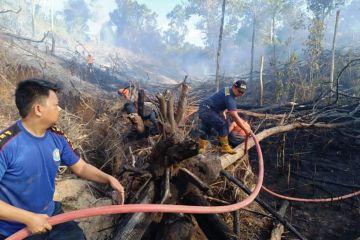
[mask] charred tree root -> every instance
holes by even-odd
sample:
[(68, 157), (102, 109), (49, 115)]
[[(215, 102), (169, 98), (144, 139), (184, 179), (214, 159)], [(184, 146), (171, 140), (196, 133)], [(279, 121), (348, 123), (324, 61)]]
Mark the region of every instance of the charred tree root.
[[(128, 214), (122, 217), (116, 227), (114, 235), (112, 239), (121, 240), (126, 240), (141, 239), (144, 235), (146, 231), (155, 217), (157, 213), (135, 213), (133, 214)], [(146, 189), (142, 189), (141, 197), (141, 201), (138, 203), (150, 203), (154, 201), (155, 197), (155, 185), (153, 180)]]
[[(208, 239), (213, 240), (211, 239), (218, 240), (216, 239), (231, 240), (236, 240), (237, 236), (221, 218), (218, 214), (198, 214), (194, 216), (203, 232), (204, 232)], [(204, 206), (210, 206), (206, 199), (202, 195), (202, 194), (197, 191), (192, 191), (183, 196), (184, 202), (189, 205)]]
[(188, 240), (192, 239), (193, 234), (194, 230), (194, 225), (192, 222), (191, 215), (177, 214), (164, 214), (161, 223), (159, 224), (163, 226), (161, 228), (157, 233), (155, 239), (158, 240)]

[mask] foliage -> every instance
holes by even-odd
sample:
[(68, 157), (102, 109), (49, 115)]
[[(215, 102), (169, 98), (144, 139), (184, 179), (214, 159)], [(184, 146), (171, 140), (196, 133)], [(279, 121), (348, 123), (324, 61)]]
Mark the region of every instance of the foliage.
[(329, 15), (330, 12), (345, 4), (346, 0), (316, 0), (318, 1), (311, 0), (307, 0), (308, 10), (312, 11), (315, 17), (315, 18), (320, 19), (323, 21), (324, 21), (325, 17)]
[(89, 29), (87, 22), (91, 16), (89, 7), (88, 6), (85, 1), (86, 0), (68, 0), (65, 4), (63, 12), (64, 16), (64, 18), (67, 28), (68, 31), (74, 33), (83, 33), (88, 31)]
[(160, 34), (157, 28), (157, 19), (156, 21), (157, 14), (153, 12), (145, 5), (132, 0), (117, 0), (117, 9), (110, 13), (111, 22), (116, 28), (116, 38), (115, 42), (120, 46), (126, 47), (135, 51), (140, 52), (145, 51), (155, 53), (161, 46)]
[(169, 24), (169, 29), (164, 32), (164, 39), (166, 44), (173, 47), (179, 47), (183, 46), (186, 34), (188, 33), (188, 27), (186, 26), (186, 22), (189, 18), (190, 16), (186, 12), (183, 6), (181, 5), (176, 5), (173, 10), (169, 13), (167, 15), (167, 19), (170, 20)]

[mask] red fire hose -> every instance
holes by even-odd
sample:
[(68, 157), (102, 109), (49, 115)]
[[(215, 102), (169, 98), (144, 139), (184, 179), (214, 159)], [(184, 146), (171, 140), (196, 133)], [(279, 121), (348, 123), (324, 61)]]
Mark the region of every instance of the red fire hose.
[[(179, 213), (198, 214), (210, 214), (230, 212), (240, 209), (248, 205), (256, 198), (260, 191), (263, 182), (264, 168), (263, 158), (260, 146), (258, 141), (252, 132), (251, 136), (254, 140), (259, 160), (259, 174), (256, 186), (253, 192), (244, 200), (235, 204), (223, 206), (194, 206), (180, 205), (158, 204), (136, 204), (116, 205), (99, 207), (80, 210), (60, 214), (49, 218), (49, 224), (54, 225), (69, 221), (76, 219), (84, 218), (102, 215), (106, 215), (124, 213), (149, 212)], [(25, 228), (5, 239), (8, 240), (21, 240), (30, 235), (31, 233)]]

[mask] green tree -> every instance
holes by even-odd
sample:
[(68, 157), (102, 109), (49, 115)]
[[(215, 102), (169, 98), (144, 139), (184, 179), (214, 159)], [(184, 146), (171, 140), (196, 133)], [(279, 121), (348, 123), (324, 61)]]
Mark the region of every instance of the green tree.
[(153, 12), (145, 5), (132, 0), (117, 0), (117, 9), (110, 13), (110, 18), (112, 23), (116, 28), (116, 38), (115, 42), (119, 45), (137, 51), (152, 51), (156, 52), (159, 48), (161, 44), (160, 34), (157, 28), (157, 19), (156, 21), (157, 14)]
[(176, 5), (172, 11), (166, 15), (167, 19), (170, 21), (168, 25), (169, 25), (169, 29), (164, 32), (164, 39), (167, 45), (173, 47), (178, 48), (183, 46), (184, 44), (185, 37), (188, 32), (188, 28), (186, 24), (190, 16), (186, 12), (183, 6), (184, 5)]
[(85, 1), (86, 0), (68, 0), (65, 4), (63, 12), (66, 25), (69, 32), (77, 33), (81, 33), (88, 32), (89, 28), (87, 24), (87, 22), (91, 16), (89, 7)]
[(215, 51), (217, 46), (218, 41), (221, 12), (222, 0), (189, 0), (185, 8), (187, 13), (191, 16), (197, 16), (201, 19), (196, 23), (196, 27), (205, 35), (205, 39), (203, 39), (206, 45), (215, 55)]

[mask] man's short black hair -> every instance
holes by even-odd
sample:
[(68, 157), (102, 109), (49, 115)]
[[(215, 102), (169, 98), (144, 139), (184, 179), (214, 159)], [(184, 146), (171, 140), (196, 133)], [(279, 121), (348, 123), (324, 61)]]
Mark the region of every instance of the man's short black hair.
[(246, 81), (242, 80), (237, 80), (234, 84), (235, 87), (241, 92), (245, 92), (247, 88), (247, 84)]
[(50, 90), (57, 92), (61, 90), (61, 85), (58, 83), (51, 82), (47, 80), (43, 79), (29, 79), (20, 82), (17, 86), (15, 94), (15, 99), (16, 105), (19, 111), (20, 116), (23, 118), (27, 116), (30, 112), (31, 108), (35, 101), (38, 101), (45, 97), (49, 97)]

